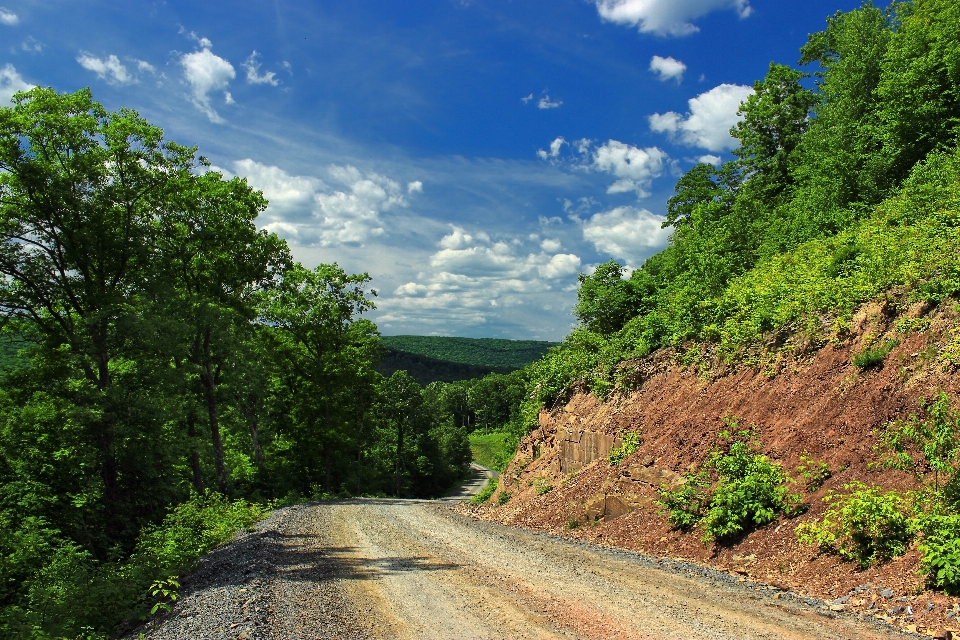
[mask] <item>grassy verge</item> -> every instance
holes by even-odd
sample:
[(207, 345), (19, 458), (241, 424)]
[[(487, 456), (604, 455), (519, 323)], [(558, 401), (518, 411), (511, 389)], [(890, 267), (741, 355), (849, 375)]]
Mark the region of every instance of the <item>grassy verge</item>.
[(474, 433), (469, 436), (470, 445), (474, 461), (497, 471), (502, 472), (514, 454), (517, 442), (512, 434), (500, 432), (494, 432), (488, 434)]

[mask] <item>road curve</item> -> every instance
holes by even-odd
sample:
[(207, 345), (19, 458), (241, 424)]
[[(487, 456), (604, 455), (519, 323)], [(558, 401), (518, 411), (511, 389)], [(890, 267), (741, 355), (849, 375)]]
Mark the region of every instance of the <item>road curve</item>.
[(780, 592), (707, 570), (475, 520), (444, 503), (380, 499), (359, 499), (298, 505), (279, 511), (257, 528), (210, 554), (186, 584), (174, 612), (136, 631), (146, 638), (203, 638), (512, 639), (581, 638), (710, 639), (891, 638), (903, 636), (867, 621), (843, 617)]

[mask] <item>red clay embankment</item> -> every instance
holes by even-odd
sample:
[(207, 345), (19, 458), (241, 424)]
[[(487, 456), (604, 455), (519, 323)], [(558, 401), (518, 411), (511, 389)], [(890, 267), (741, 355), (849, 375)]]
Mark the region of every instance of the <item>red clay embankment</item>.
[[(702, 374), (680, 365), (665, 351), (638, 362), (635, 390), (601, 401), (586, 393), (575, 393), (567, 403), (540, 414), (539, 427), (522, 441), (516, 458), (502, 475), (490, 505), (473, 510), (477, 517), (649, 553), (691, 560), (831, 601), (851, 596), (834, 607), (886, 619), (916, 630), (960, 627), (948, 613), (958, 600), (924, 590), (916, 550), (881, 566), (862, 571), (856, 565), (797, 542), (794, 527), (823, 514), (823, 494), (855, 480), (902, 490), (917, 487), (911, 474), (869, 467), (877, 459), (875, 430), (892, 420), (919, 412), (918, 401), (944, 390), (960, 408), (960, 371), (943, 358), (957, 338), (958, 312), (952, 303), (929, 311), (918, 304), (899, 316), (887, 306), (870, 303), (857, 312), (847, 332), (824, 347), (808, 351), (788, 341), (776, 351), (768, 349), (764, 371), (752, 366)], [(796, 519), (781, 518), (729, 546), (703, 545), (698, 530), (685, 534), (673, 530), (653, 502), (660, 483), (677, 481), (692, 465), (699, 465), (716, 442), (725, 416), (737, 417), (741, 426), (755, 425), (765, 453), (795, 477), (801, 455), (827, 462), (834, 473), (818, 491), (804, 495), (811, 510)], [(890, 337), (900, 342), (878, 367), (861, 370), (852, 365), (853, 355)], [(641, 435), (641, 448), (620, 465), (610, 466), (606, 454), (629, 431)], [(494, 506), (503, 491), (512, 495), (502, 506)], [(913, 319), (913, 329), (905, 331), (904, 318)]]

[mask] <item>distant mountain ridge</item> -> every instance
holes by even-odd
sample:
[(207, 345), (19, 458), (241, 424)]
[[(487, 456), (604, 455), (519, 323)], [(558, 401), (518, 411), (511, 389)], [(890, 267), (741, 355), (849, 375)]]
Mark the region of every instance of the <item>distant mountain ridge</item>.
[(379, 369), (382, 374), (389, 375), (398, 370), (405, 370), (422, 385), (435, 381), (451, 382), (485, 376), (490, 373), (508, 373), (533, 362), (541, 357), (557, 343), (543, 341), (429, 336), (400, 335), (396, 336), (381, 336), (381, 342), (387, 351)]
[(559, 343), (543, 341), (431, 336), (398, 335), (396, 336), (382, 336), (381, 341), (387, 348), (425, 356), (439, 360), (484, 367), (518, 369), (540, 358), (552, 347)]

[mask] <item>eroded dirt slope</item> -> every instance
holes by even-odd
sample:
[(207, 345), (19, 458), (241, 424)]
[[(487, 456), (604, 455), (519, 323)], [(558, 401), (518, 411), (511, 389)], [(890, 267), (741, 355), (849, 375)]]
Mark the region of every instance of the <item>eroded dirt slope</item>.
[[(662, 556), (680, 557), (834, 602), (836, 608), (857, 611), (921, 631), (958, 626), (952, 613), (958, 600), (924, 591), (916, 550), (879, 568), (865, 571), (796, 541), (794, 527), (823, 513), (823, 494), (855, 480), (897, 489), (915, 488), (915, 480), (906, 473), (869, 468), (876, 459), (874, 429), (918, 411), (918, 400), (945, 390), (960, 407), (960, 375), (943, 357), (957, 337), (957, 311), (951, 308), (929, 311), (918, 305), (898, 318), (886, 307), (872, 303), (859, 311), (846, 335), (818, 350), (788, 342), (760, 365), (704, 374), (680, 366), (664, 352), (636, 364), (636, 390), (601, 402), (591, 395), (577, 392), (566, 404), (541, 413), (539, 427), (522, 442), (516, 459), (501, 477), (498, 490), (488, 506), (473, 511), (482, 518)], [(805, 496), (811, 511), (797, 519), (776, 521), (730, 546), (703, 545), (698, 531), (686, 535), (672, 530), (653, 502), (661, 483), (674, 483), (716, 445), (723, 416), (736, 416), (741, 426), (755, 425), (766, 454), (792, 473), (803, 455), (827, 462), (834, 473), (819, 491)], [(879, 367), (859, 371), (851, 362), (854, 355), (889, 338), (900, 342)], [(620, 466), (610, 466), (606, 454), (630, 431), (642, 436), (641, 448)], [(502, 493), (511, 497), (498, 507)]]

